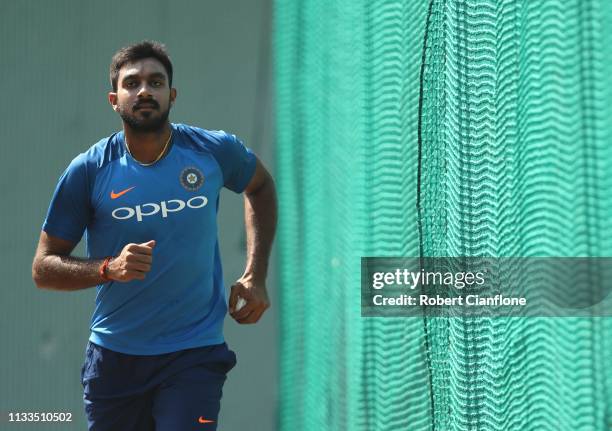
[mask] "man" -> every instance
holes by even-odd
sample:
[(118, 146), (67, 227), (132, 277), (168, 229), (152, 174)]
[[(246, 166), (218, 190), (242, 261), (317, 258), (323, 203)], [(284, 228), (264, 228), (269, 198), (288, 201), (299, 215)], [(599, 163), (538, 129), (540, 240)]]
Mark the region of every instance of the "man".
[[(81, 374), (84, 391), (85, 409), (90, 430), (215, 430), (225, 374), (235, 365), (235, 355), (224, 342), (222, 327), (227, 308), (217, 237), (216, 217), (221, 186), (245, 194), (245, 220), (247, 235), (247, 260), (244, 275), (230, 288), (229, 309), (231, 316), (242, 325), (257, 322), (269, 305), (265, 284), (269, 256), (276, 225), (276, 200), (273, 180), (258, 158), (233, 135), (169, 122), (168, 116), (177, 94), (172, 85), (172, 65), (163, 45), (146, 41), (120, 49), (113, 57), (110, 69), (112, 89), (107, 99), (122, 119), (124, 129), (98, 142), (71, 162), (57, 184), (42, 230), (32, 268), (33, 278), (39, 288), (70, 291), (97, 286), (96, 307), (91, 320), (91, 333)], [(88, 259), (70, 256), (85, 231), (87, 243)]]

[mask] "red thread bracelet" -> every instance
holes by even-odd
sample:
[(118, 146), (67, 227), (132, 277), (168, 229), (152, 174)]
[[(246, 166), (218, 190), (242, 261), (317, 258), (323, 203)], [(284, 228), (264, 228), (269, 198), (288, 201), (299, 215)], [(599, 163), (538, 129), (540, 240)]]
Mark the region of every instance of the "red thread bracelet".
[(106, 272), (107, 272), (108, 266), (110, 262), (113, 258), (113, 256), (110, 256), (105, 258), (99, 269), (99, 274), (102, 279), (106, 281), (111, 281), (111, 278), (109, 278)]

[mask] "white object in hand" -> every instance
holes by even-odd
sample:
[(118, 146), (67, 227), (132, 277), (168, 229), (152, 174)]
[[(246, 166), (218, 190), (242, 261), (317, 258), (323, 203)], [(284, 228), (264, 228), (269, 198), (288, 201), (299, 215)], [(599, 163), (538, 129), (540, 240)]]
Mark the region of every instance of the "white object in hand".
[(236, 313), (239, 310), (246, 305), (246, 300), (239, 296), (238, 295), (237, 302), (235, 308)]

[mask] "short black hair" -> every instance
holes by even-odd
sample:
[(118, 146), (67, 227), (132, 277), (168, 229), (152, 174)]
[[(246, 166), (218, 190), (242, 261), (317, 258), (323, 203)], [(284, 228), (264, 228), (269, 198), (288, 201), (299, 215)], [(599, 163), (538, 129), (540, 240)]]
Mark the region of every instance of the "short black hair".
[(173, 68), (168, 54), (165, 45), (155, 41), (145, 40), (122, 48), (113, 55), (110, 67), (110, 81), (113, 89), (116, 93), (118, 86), (119, 71), (126, 63), (130, 63), (147, 58), (153, 58), (159, 61), (165, 67), (169, 81), (169, 86), (172, 87)]

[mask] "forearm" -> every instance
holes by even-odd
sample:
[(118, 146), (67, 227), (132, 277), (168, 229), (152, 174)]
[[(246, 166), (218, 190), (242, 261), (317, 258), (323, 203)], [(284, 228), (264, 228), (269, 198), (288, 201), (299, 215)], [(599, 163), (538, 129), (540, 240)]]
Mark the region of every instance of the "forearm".
[(269, 177), (260, 188), (253, 193), (245, 194), (245, 222), (247, 242), (247, 260), (246, 264), (245, 275), (261, 282), (265, 281), (267, 273), (270, 254), (273, 241), (275, 235), (277, 219), (277, 203), (274, 182), (271, 177)]
[(73, 291), (88, 288), (106, 282), (99, 276), (99, 269), (103, 262), (103, 259), (87, 259), (70, 256), (56, 255), (51, 254), (37, 258), (33, 264), (32, 271), (33, 278), (38, 288), (65, 291)]

